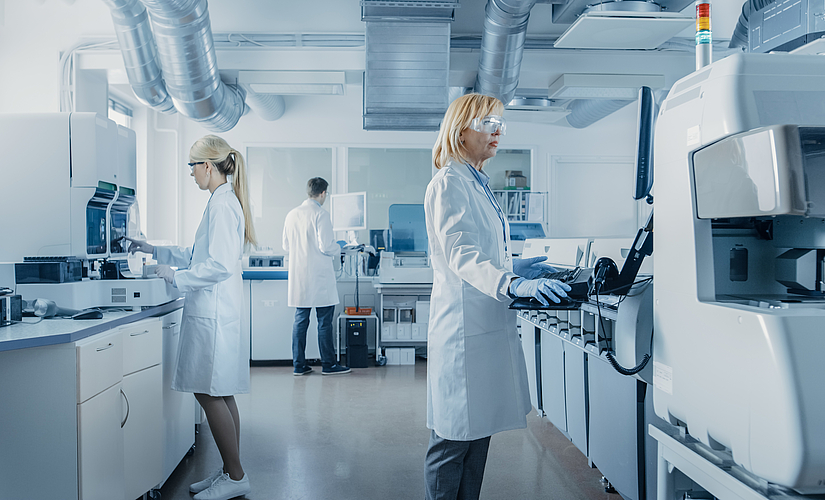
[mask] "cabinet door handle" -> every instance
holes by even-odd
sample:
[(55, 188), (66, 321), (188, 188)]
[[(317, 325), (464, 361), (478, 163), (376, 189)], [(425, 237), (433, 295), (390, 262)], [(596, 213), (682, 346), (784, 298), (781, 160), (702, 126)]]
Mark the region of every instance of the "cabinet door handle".
[(144, 330), (143, 332), (137, 333), (131, 333), (130, 336), (133, 337), (138, 336), (149, 333), (149, 330)]
[(174, 322), (167, 326), (164, 326), (163, 329), (171, 329), (177, 326), (177, 322)]
[(111, 348), (113, 347), (113, 345), (110, 341), (106, 346), (96, 348), (96, 352), (100, 352)]
[(128, 421), (130, 410), (130, 406), (128, 398), (125, 393), (121, 388), (120, 391), (121, 394), (125, 400), (127, 405), (127, 410), (126, 415), (124, 419), (121, 423), (120, 427), (123, 428), (127, 421)]

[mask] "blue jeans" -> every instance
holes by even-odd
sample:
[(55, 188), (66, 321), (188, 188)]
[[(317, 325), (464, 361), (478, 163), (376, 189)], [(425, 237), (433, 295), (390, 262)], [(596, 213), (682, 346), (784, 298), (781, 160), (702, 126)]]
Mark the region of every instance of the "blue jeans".
[[(318, 341), (322, 364), (322, 369), (327, 369), (336, 364), (332, 335), (332, 323), (335, 306), (316, 307), (316, 318), (318, 322)], [(305, 352), (307, 331), (310, 321), (310, 315), (312, 308), (297, 308), (293, 327), (292, 344), (294, 369), (302, 369), (306, 364)]]
[(487, 437), (471, 441), (453, 441), (442, 438), (432, 431), (425, 460), (425, 500), (478, 500), (480, 493), (489, 446), (491, 437)]

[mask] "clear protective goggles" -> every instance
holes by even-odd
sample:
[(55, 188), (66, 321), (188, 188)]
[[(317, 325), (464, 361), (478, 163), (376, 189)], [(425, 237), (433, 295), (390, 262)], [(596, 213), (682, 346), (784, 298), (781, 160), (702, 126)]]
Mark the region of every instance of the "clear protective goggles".
[(505, 135), (506, 131), (506, 121), (503, 117), (496, 115), (489, 115), (483, 118), (476, 118), (471, 121), (470, 128), (476, 132), (493, 134), (499, 131), (501, 135)]

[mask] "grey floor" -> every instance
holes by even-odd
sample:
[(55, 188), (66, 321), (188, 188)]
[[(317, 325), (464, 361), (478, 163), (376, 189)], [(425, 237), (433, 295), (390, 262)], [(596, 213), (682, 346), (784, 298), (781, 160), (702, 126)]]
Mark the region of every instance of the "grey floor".
[[(355, 369), (349, 375), (321, 376), (319, 366), (309, 376), (293, 377), (291, 366), (253, 367), (251, 371), (251, 393), (237, 397), (242, 422), (241, 457), (253, 490), (246, 498), (250, 500), (303, 499), (309, 500), (390, 499), (423, 499), (423, 462), (429, 436), (426, 426), (426, 361), (418, 358), (416, 366), (392, 366)], [(496, 434), (492, 439), (481, 495), (481, 499), (621, 500), (619, 495), (605, 493), (599, 481), (601, 474), (588, 466), (586, 457), (550, 423), (533, 412), (528, 417), (528, 428)], [(220, 465), (220, 458), (206, 422), (197, 436), (195, 455), (184, 459), (161, 490), (163, 500), (191, 499), (187, 485), (203, 478)]]

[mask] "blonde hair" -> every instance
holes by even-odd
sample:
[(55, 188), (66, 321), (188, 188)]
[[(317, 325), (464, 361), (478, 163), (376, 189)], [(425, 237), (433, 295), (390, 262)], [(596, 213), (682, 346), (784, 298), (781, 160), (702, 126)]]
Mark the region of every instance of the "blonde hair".
[(257, 244), (251, 213), (248, 191), (246, 166), (241, 153), (230, 147), (228, 143), (223, 139), (214, 135), (206, 135), (194, 143), (190, 149), (190, 160), (194, 162), (203, 162), (208, 161), (214, 165), (221, 174), (232, 176), (232, 186), (235, 194), (241, 205), (244, 217), (245, 225), (244, 238), (246, 243), (253, 245)]
[(432, 152), (433, 162), (437, 169), (441, 169), (452, 160), (467, 162), (467, 151), (459, 139), (461, 132), (467, 129), (474, 118), (482, 118), (491, 114), (496, 115), (501, 115), (505, 109), (501, 101), (494, 97), (473, 93), (461, 96), (452, 102), (448, 108), (442, 121), (438, 136)]

